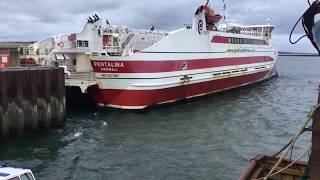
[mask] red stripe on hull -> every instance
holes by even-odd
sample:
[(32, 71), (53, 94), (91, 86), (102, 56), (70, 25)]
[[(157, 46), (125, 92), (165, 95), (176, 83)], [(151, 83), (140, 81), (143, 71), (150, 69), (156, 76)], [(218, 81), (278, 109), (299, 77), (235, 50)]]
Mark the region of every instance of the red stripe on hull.
[(228, 38), (229, 37), (221, 36), (214, 36), (211, 41), (213, 43), (229, 43)]
[(203, 59), (184, 60), (180, 60), (164, 61), (166, 60), (158, 61), (111, 61), (105, 60), (101, 61), (97, 60), (92, 60), (91, 62), (94, 72), (99, 73), (149, 73), (170, 72), (181, 71), (185, 66), (189, 70), (193, 70), (209, 68), (230, 66), (259, 63), (268, 62), (272, 62), (274, 58), (267, 56), (259, 56), (255, 57), (247, 57), (225, 58)]
[(222, 91), (233, 88), (263, 80), (272, 76), (275, 76), (277, 71), (274, 68), (274, 73), (267, 74), (271, 71), (266, 71), (253, 74), (246, 75), (224, 79), (210, 81), (194, 84), (170, 88), (153, 90), (122, 90), (102, 89), (100, 90), (96, 89), (92, 89), (87, 92), (93, 97), (97, 104), (104, 104), (108, 106), (116, 106), (121, 108), (121, 106), (132, 107), (141, 107), (154, 105), (159, 104), (166, 102), (175, 101), (191, 97), (203, 95)]

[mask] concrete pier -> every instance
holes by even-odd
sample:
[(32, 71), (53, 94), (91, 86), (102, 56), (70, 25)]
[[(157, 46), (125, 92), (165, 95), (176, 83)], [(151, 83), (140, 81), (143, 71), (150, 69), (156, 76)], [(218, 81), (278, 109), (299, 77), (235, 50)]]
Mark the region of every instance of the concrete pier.
[(62, 68), (36, 67), (30, 68), (0, 68), (0, 136), (7, 136), (11, 134), (22, 134), (25, 132), (33, 131), (54, 126), (59, 126), (64, 122), (66, 111), (65, 84), (64, 79), (64, 72)]

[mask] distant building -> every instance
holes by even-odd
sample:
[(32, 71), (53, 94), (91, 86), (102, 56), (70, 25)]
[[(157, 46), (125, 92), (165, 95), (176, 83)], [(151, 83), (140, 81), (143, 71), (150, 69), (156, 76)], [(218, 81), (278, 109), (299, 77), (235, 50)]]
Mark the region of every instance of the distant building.
[(20, 66), (20, 58), (21, 50), (25, 49), (23, 48), (28, 46), (33, 43), (31, 42), (0, 42), (0, 68), (11, 67), (15, 67)]

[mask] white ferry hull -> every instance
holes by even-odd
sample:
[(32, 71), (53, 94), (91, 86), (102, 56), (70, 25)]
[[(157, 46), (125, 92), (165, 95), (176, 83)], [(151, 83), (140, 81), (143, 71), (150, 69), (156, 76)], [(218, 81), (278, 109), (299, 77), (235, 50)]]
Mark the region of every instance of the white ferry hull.
[(138, 61), (122, 61), (109, 59), (103, 60), (92, 60), (92, 65), (96, 75), (99, 89), (89, 89), (88, 93), (92, 96), (98, 105), (102, 106), (126, 109), (142, 109), (146, 107), (180, 100), (215, 93), (265, 80), (269, 78), (277, 75), (275, 63), (276, 61), (275, 56), (254, 56), (252, 57), (238, 57), (222, 58), (202, 59), (186, 60)]

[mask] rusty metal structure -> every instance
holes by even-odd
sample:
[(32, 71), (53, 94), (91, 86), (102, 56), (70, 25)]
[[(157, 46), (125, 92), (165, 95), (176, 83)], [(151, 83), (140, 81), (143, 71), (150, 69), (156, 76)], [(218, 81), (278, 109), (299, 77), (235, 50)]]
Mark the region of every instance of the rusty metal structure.
[[(313, 116), (312, 133), (312, 145), (311, 154), (309, 162), (310, 172), (310, 180), (318, 180), (320, 177), (320, 111), (318, 107), (318, 109)], [(319, 86), (318, 105), (320, 104), (320, 88)]]
[[(240, 180), (257, 180), (261, 179), (262, 180), (271, 169), (278, 160), (278, 158), (270, 156), (259, 155), (252, 159), (247, 167), (246, 171), (243, 174), (239, 179)], [(286, 168), (283, 172), (273, 176), (269, 179), (276, 180), (300, 180), (301, 176), (304, 172), (308, 165), (308, 163), (299, 161), (294, 164), (288, 168)], [(284, 160), (276, 170), (277, 171), (283, 169), (292, 163), (292, 161), (288, 160)]]

